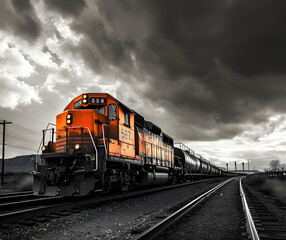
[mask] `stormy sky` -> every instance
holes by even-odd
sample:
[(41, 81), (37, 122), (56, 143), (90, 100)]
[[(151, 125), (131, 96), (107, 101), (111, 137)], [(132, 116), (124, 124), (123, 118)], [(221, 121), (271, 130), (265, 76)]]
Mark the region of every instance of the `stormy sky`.
[(7, 141), (6, 156), (10, 157), (21, 154), (30, 154), (37, 150), (41, 137), (41, 131), (50, 122), (55, 123), (55, 118), (74, 97), (86, 92), (108, 92), (159, 126), (178, 142), (183, 142), (196, 151), (219, 166), (225, 166), (225, 162), (229, 162), (232, 169), (234, 160), (240, 163), (250, 159), (251, 168), (265, 169), (271, 159), (279, 159), (285, 163), (286, 123), (286, 110), (284, 105), (286, 98), (286, 28), (285, 1), (280, 0), (272, 1), (265, 0), (255, 1), (223, 0), (209, 1), (195, 0), (189, 1), (85, 0), (3, 0), (0, 9), (0, 119), (14, 122), (7, 129)]

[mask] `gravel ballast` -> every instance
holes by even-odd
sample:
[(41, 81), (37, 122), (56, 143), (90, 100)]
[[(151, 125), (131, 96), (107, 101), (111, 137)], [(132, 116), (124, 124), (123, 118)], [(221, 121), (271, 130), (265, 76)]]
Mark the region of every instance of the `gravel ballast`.
[(161, 236), (160, 239), (172, 240), (179, 239), (181, 240), (186, 239), (199, 240), (204, 239), (222, 239), (220, 240), (228, 239), (244, 239), (241, 235), (241, 229), (244, 225), (242, 204), (239, 191), (239, 180), (234, 180), (229, 183), (217, 191), (200, 206), (196, 207), (191, 213), (166, 231), (166, 233)]

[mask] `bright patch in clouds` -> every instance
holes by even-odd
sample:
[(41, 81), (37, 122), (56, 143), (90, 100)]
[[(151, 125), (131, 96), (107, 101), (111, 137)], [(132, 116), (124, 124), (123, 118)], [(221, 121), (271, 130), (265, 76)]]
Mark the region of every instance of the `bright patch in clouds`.
[(14, 78), (7, 77), (5, 78), (0, 78), (0, 83), (3, 88), (0, 91), (0, 106), (4, 108), (9, 108), (13, 109), (17, 107), (19, 105), (27, 105), (32, 103), (32, 100), (39, 102), (41, 102), (41, 98), (39, 97), (39, 93), (37, 89), (29, 85), (22, 81), (20, 81)]
[(57, 30), (61, 35), (63, 38), (64, 39), (72, 40), (70, 41), (76, 46), (83, 37), (83, 35), (82, 34), (78, 34), (73, 31), (70, 29), (70, 25), (72, 22), (72, 20), (65, 19), (61, 18), (60, 18), (54, 23)]
[(285, 153), (286, 153), (285, 145), (286, 133), (286, 115), (276, 115), (269, 118), (267, 122), (256, 126), (248, 126), (246, 131), (233, 139), (228, 140), (196, 142), (189, 142), (188, 145), (194, 150), (199, 153), (207, 159), (220, 166), (225, 167), (225, 163), (229, 163), (229, 165), (233, 170), (235, 160), (239, 165), (239, 169), (241, 169), (241, 163), (250, 161), (250, 169), (254, 169), (263, 170), (268, 167), (269, 160), (280, 159), (282, 163), (286, 161)]
[(4, 108), (11, 108), (13, 109), (22, 104), (24, 105), (31, 104), (32, 100), (39, 102), (41, 101), (38, 90), (34, 87), (25, 82), (24, 79), (30, 77), (35, 71), (33, 67), (28, 60), (26, 60), (22, 52), (18, 49), (9, 45), (5, 38), (2, 37), (0, 40), (0, 76), (1, 74), (0, 81), (1, 86), (0, 93), (0, 106)]
[(101, 91), (97, 83), (99, 76), (86, 67), (81, 57), (75, 56), (70, 52), (65, 50), (65, 46), (76, 46), (82, 38), (82, 34), (77, 34), (70, 29), (71, 19), (65, 19), (57, 14), (50, 12), (46, 13), (42, 3), (35, 3), (35, 8), (43, 25), (42, 26), (43, 30), (37, 41), (32, 44), (29, 42), (14, 35), (9, 35), (5, 32), (0, 32), (0, 72), (1, 76), (0, 81), (1, 86), (0, 91), (0, 106), (4, 108), (14, 108), (31, 104), (33, 100), (38, 103), (43, 103), (43, 93), (47, 91), (52, 94), (56, 94), (63, 98), (63, 96), (74, 95), (74, 92), (83, 88), (87, 92), (97, 86), (97, 91)]
[(24, 77), (24, 78), (28, 77), (34, 72), (34, 68), (30, 63), (30, 62), (26, 60), (20, 50), (14, 47), (10, 47), (7, 42), (6, 39), (2, 38), (1, 40), (0, 47), (0, 61), (1, 67), (0, 71), (2, 76), (5, 75), (15, 77)]
[(55, 74), (49, 74), (45, 83), (44, 84), (45, 87), (51, 92), (58, 92), (56, 93), (60, 92), (56, 89), (56, 86), (61, 85), (65, 85), (69, 83), (69, 80), (67, 79), (65, 79)]

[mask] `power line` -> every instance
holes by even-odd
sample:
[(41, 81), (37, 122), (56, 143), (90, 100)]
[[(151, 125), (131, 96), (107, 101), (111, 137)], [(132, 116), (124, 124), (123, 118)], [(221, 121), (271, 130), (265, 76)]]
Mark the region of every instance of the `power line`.
[[(6, 134), (7, 136), (19, 139), (31, 142), (35, 143), (39, 143), (38, 142), (27, 139), (18, 137), (12, 135)], [(3, 133), (0, 133), (0, 135), (3, 135)]]
[[(21, 146), (14, 145), (9, 143), (5, 143), (5, 147), (6, 146), (17, 148), (31, 151), (36, 152), (35, 150)], [(1, 142), (0, 142), (1, 145), (3, 143)]]
[(4, 144), (11, 147), (12, 147), (21, 149), (35, 152), (37, 151), (33, 149), (29, 149), (24, 147), (8, 144)]
[(14, 126), (9, 126), (9, 127), (19, 130), (23, 132), (28, 132), (30, 134), (38, 134), (39, 132), (34, 129), (29, 128), (26, 126), (22, 125), (18, 123), (14, 123)]
[(6, 135), (8, 136), (19, 139), (31, 142), (36, 143), (40, 143), (38, 142), (26, 139), (19, 137), (14, 136), (7, 134)]

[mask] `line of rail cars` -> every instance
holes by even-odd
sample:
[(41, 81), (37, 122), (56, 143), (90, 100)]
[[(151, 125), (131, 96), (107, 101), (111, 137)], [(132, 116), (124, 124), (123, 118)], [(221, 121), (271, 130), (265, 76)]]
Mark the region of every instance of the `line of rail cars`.
[[(116, 190), (124, 191), (137, 187), (145, 187), (177, 182), (200, 177), (220, 176), (229, 174), (214, 166), (182, 144), (174, 147), (173, 138), (162, 131), (160, 127), (154, 124), (110, 95), (101, 93), (90, 93), (80, 95), (71, 101), (62, 113), (58, 113), (55, 128), (48, 128), (43, 131), (42, 154), (37, 156), (34, 174), (34, 194), (39, 195), (51, 196), (55, 195), (72, 196), (85, 195), (94, 192)], [(48, 142), (45, 141), (50, 131), (50, 138)]]

